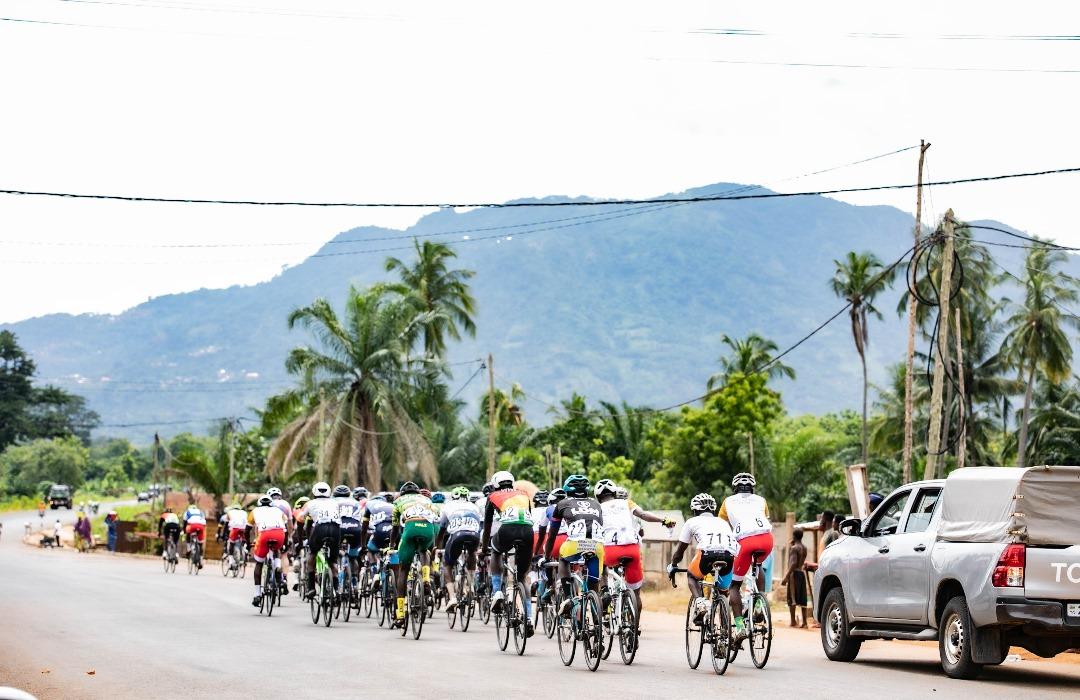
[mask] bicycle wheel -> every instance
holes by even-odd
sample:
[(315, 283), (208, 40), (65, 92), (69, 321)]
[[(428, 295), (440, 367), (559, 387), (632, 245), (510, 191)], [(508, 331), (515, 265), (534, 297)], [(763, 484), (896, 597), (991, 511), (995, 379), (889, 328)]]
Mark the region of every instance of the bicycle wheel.
[(723, 676), (733, 658), (730, 651), (732, 645), (731, 628), (731, 614), (730, 605), (726, 596), (721, 595), (713, 600), (710, 613), (710, 636), (712, 665), (716, 674)]
[(345, 575), (342, 590), (342, 597), (340, 607), (344, 621), (347, 622), (351, 619), (352, 608), (354, 604), (354, 590), (352, 584), (351, 570), (347, 569)]
[(193, 575), (195, 569), (194, 564), (194, 553), (190, 545), (187, 556), (185, 557), (187, 561), (187, 571), (189, 575)]
[(229, 573), (229, 555), (227, 547), (223, 552), (221, 562), (221, 569), (223, 577), (227, 577)]
[(198, 541), (195, 546), (193, 557), (195, 565), (195, 574), (197, 577), (202, 567), (203, 557), (203, 545)]
[(565, 666), (570, 666), (573, 662), (576, 653), (577, 637), (577, 633), (575, 619), (576, 614), (572, 605), (571, 612), (567, 615), (557, 614), (556, 627), (557, 641), (561, 660)]
[(751, 609), (751, 614), (747, 620), (749, 627), (749, 642), (751, 657), (756, 668), (762, 669), (768, 661), (771, 650), (773, 631), (771, 621), (771, 612), (767, 601), (764, 595), (760, 593), (755, 593), (752, 598)]
[(171, 557), (168, 545), (166, 545), (163, 550), (163, 565), (164, 573), (169, 573), (170, 558)]
[(692, 595), (688, 602), (685, 625), (685, 647), (688, 664), (691, 669), (696, 669), (700, 663), (704, 642), (704, 631), (701, 626), (694, 622), (695, 599)]
[(447, 622), (449, 629), (454, 629), (458, 616), (459, 604), (455, 604), (453, 605), (448, 605), (446, 611)]
[(247, 559), (248, 559), (246, 547), (241, 547), (240, 552), (240, 562), (238, 567), (239, 571), (239, 578), (243, 579), (246, 575)]
[(509, 601), (504, 599), (501, 607), (501, 611), (494, 610), (495, 605), (492, 605), (492, 614), (495, 624), (496, 638), (499, 649), (505, 651), (509, 643), (510, 629), (510, 622), (508, 613), (510, 608)]
[(427, 615), (427, 605), (425, 599), (425, 585), (421, 577), (417, 576), (413, 582), (412, 591), (409, 603), (409, 622), (414, 640), (420, 638), (423, 625)]
[(363, 613), (367, 619), (372, 616), (374, 601), (371, 570), (365, 562), (359, 584), (359, 588), (358, 613)]
[(549, 640), (555, 635), (557, 624), (558, 597), (553, 590), (549, 599), (542, 605), (543, 628), (546, 636)]
[(320, 588), (320, 598), (321, 612), (324, 626), (328, 627), (332, 624), (334, 608), (334, 591), (332, 575), (328, 565), (321, 575)]
[(513, 635), (516, 652), (520, 656), (524, 654), (527, 642), (527, 627), (531, 621), (526, 611), (526, 604), (529, 600), (529, 595), (522, 583), (517, 583), (512, 592), (513, 593), (508, 620)]
[[(317, 578), (314, 592), (309, 601), (311, 617), (313, 624), (318, 625), (321, 617), (321, 606), (320, 604), (321, 592), (319, 588), (319, 581)], [(302, 590), (305, 586), (301, 586)]]
[(589, 591), (582, 612), (582, 620), (581, 631), (583, 643), (583, 650), (586, 664), (590, 671), (596, 671), (604, 655), (604, 645), (603, 614), (600, 597), (595, 591)]
[(389, 586), (391, 572), (387, 570), (380, 574), (379, 581), (379, 587), (375, 604), (379, 609), (379, 626), (389, 625), (392, 618), (387, 617), (390, 609), (388, 602), (389, 590), (392, 590), (392, 586)]
[(463, 632), (467, 632), (474, 610), (473, 611), (474, 605), (469, 593), (465, 602), (459, 604), (460, 610), (459, 616), (460, 618), (460, 630)]
[(625, 665), (631, 665), (635, 659), (638, 647), (639, 637), (637, 609), (634, 600), (634, 596), (628, 591), (623, 591), (621, 595), (622, 601), (619, 607), (620, 614), (618, 621), (620, 654)]

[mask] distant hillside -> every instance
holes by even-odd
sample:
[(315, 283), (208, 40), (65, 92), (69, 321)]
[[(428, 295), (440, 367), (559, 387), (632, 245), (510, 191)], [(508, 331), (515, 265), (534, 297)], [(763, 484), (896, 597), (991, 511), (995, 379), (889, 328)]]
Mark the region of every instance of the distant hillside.
[[(841, 307), (827, 286), (835, 259), (852, 249), (873, 251), (884, 261), (896, 260), (911, 244), (911, 216), (889, 206), (858, 207), (817, 196), (668, 206), (629, 216), (627, 207), (494, 209), (433, 213), (405, 232), (371, 227), (343, 232), (315, 256), (261, 284), (158, 297), (118, 315), (52, 315), (0, 326), (12, 329), (37, 361), (41, 377), (68, 377), (61, 385), (86, 394), (107, 425), (160, 421), (163, 434), (204, 429), (205, 423), (163, 425), (171, 421), (246, 414), (287, 381), (282, 362), (288, 349), (307, 340), (303, 332), (286, 330), (286, 313), (320, 295), (339, 303), (349, 283), (363, 286), (386, 278), (381, 265), (388, 254), (409, 258), (410, 250), (384, 251), (411, 245), (411, 236), (453, 232), (435, 239), (458, 242), (459, 264), (477, 272), (472, 284), (478, 305), (478, 337), (453, 347), (451, 361), (466, 361), (493, 351), (497, 375), (520, 383), (531, 398), (525, 412), (533, 421), (545, 421), (545, 404), (576, 390), (588, 397), (660, 406), (697, 395), (716, 366), (721, 334), (740, 336), (756, 330), (785, 348)], [(860, 373), (846, 318), (841, 318), (785, 360), (798, 371), (798, 380), (779, 385), (792, 412), (822, 412), (859, 406)], [(880, 301), (886, 320), (872, 322), (869, 358), (873, 378), (883, 378), (885, 366), (902, 358), (905, 325), (893, 312), (900, 295), (900, 286)], [(100, 430), (145, 441), (152, 427)], [(474, 405), (485, 384), (478, 379), (461, 394)], [(999, 258), (1016, 270), (1019, 251), (994, 249)], [(468, 379), (473, 367), (456, 366), (454, 387)], [(732, 188), (721, 184), (688, 192), (689, 196)]]

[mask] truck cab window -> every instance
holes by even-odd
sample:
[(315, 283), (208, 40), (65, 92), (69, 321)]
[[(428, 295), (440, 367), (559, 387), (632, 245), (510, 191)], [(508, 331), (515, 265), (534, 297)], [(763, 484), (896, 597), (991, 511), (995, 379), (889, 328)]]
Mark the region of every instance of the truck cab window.
[(880, 514), (871, 524), (867, 531), (870, 536), (883, 536), (895, 534), (898, 530), (901, 516), (910, 495), (910, 491), (904, 491), (893, 496), (880, 510)]
[(908, 533), (922, 533), (928, 528), (940, 498), (941, 488), (924, 488), (918, 494), (910, 511), (903, 532)]

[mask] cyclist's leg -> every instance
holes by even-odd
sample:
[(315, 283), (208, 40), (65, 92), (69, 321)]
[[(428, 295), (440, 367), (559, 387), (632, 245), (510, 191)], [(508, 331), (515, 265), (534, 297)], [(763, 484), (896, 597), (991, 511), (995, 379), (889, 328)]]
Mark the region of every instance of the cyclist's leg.
[(417, 553), (416, 538), (414, 534), (416, 522), (406, 522), (402, 527), (401, 539), (398, 549), (398, 563), (394, 578), (397, 597), (397, 611), (396, 618), (400, 620), (404, 619), (407, 578), (408, 572)]
[[(520, 584), (528, 581), (532, 564), (533, 548), (533, 534), (530, 526), (521, 525), (522, 532), (517, 537), (516, 557), (517, 579)], [(530, 596), (526, 595), (524, 601), (526, 628), (531, 631), (532, 618), (531, 603)]]

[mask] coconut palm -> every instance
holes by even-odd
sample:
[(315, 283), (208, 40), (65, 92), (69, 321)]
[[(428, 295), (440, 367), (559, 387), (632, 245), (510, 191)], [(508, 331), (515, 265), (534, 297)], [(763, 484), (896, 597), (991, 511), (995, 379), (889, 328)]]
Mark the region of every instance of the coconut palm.
[(406, 403), (410, 384), (415, 380), (416, 367), (408, 358), (409, 349), (425, 327), (429, 326), (441, 311), (417, 313), (414, 303), (381, 285), (363, 292), (350, 287), (343, 321), (324, 298), (291, 312), (288, 321), (291, 329), (299, 325), (312, 332), (322, 349), (296, 347), (288, 355), (285, 368), (302, 379), (299, 391), (306, 401), (302, 414), (283, 429), (269, 450), (266, 468), (271, 477), (297, 469), (320, 434), (318, 463), (327, 467), (326, 479), (381, 488), (406, 475), (432, 485), (439, 481), (433, 456), (419, 426), (410, 415)]
[(783, 377), (794, 379), (796, 374), (794, 369), (780, 362), (773, 362), (773, 357), (778, 350), (776, 343), (755, 333), (751, 333), (744, 339), (734, 339), (725, 334), (720, 340), (731, 349), (731, 353), (719, 359), (721, 369), (707, 380), (707, 390), (711, 392), (715, 386), (724, 384), (733, 373), (746, 375), (754, 372), (765, 371), (768, 379)]
[(1064, 327), (1080, 328), (1076, 317), (1063, 312), (1059, 304), (1069, 304), (1078, 301), (1077, 280), (1054, 269), (1068, 261), (1065, 253), (1040, 244), (1027, 253), (1025, 270), (1021, 278), (1025, 296), (1021, 303), (1012, 305), (1012, 314), (1005, 322), (1007, 333), (1002, 346), (1003, 354), (1025, 383), (1025, 392), (1017, 439), (1017, 464), (1021, 467), (1025, 466), (1028, 449), (1028, 435), (1032, 396), (1038, 373), (1052, 384), (1067, 380), (1071, 372), (1072, 348)]
[(447, 262), (457, 255), (448, 245), (428, 240), (421, 242), (414, 238), (417, 260), (410, 265), (395, 257), (386, 258), (385, 269), (390, 272), (396, 271), (401, 281), (391, 287), (411, 300), (421, 312), (429, 314), (423, 324), (423, 346), (425, 355), (429, 358), (440, 358), (444, 356), (447, 336), (460, 341), (461, 330), (474, 338), (476, 329), (472, 316), (475, 312), (475, 301), (470, 292), (467, 282), (475, 273), (469, 270), (449, 270)]
[[(520, 384), (515, 382), (511, 386), (509, 394), (496, 387), (493, 393), (496, 424), (500, 426), (521, 426), (526, 421), (520, 403), (526, 396)], [(489, 421), (489, 416), (491, 392), (485, 392), (480, 399), (480, 414), (481, 422), (485, 424)]]
[(873, 303), (878, 294), (891, 284), (894, 268), (886, 268), (874, 254), (868, 252), (860, 254), (852, 251), (842, 260), (835, 260), (835, 273), (829, 284), (834, 293), (848, 302), (853, 339), (861, 361), (863, 377), (862, 426), (862, 459), (864, 464), (868, 464), (868, 378), (866, 360), (866, 350), (869, 342), (868, 319), (871, 314), (881, 319), (882, 315)]
[(1031, 416), (1028, 464), (1076, 464), (1080, 459), (1080, 388), (1075, 379), (1069, 383), (1052, 383), (1045, 380), (1038, 382)]

